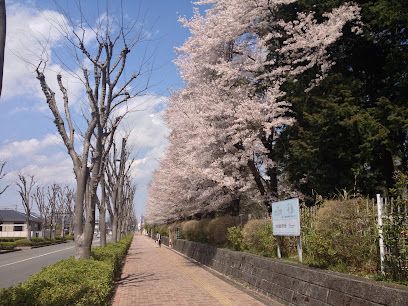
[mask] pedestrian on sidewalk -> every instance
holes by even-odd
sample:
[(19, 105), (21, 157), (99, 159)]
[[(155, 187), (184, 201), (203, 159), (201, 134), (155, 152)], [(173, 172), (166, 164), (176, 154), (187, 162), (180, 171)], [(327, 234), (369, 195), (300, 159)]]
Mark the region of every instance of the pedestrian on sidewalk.
[(160, 233), (157, 233), (156, 238), (157, 243), (160, 248), (161, 246), (161, 237)]

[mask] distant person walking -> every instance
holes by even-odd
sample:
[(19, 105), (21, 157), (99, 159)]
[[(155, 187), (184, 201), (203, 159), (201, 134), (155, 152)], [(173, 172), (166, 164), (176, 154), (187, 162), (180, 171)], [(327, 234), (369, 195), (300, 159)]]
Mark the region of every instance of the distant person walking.
[(160, 233), (157, 233), (156, 236), (156, 241), (159, 247), (161, 247), (161, 237)]

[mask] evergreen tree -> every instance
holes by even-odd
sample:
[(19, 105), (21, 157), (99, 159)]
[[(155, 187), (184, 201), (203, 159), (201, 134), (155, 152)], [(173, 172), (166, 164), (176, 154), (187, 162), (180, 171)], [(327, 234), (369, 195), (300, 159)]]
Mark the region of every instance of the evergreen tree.
[[(332, 47), (331, 54), (336, 63), (329, 76), (307, 94), (302, 90), (309, 79), (304, 78), (295, 83), (287, 84), (296, 124), (284, 130), (279, 141), (279, 152), (280, 162), (290, 181), (305, 194), (312, 194), (313, 190), (325, 196), (335, 193), (337, 189), (344, 188), (366, 194), (385, 191), (394, 185), (393, 175), (396, 170), (407, 173), (408, 167), (408, 2), (404, 0), (382, 0), (378, 1), (357, 1), (362, 8), (361, 12), (363, 33), (357, 37), (346, 30), (340, 40)], [(313, 9), (318, 14), (346, 1), (312, 1), (306, 0), (295, 4), (304, 10)]]

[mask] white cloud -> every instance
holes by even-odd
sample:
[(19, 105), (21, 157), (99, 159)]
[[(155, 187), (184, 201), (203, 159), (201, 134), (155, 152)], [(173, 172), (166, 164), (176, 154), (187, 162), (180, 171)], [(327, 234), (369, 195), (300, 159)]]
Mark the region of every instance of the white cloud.
[(10, 178), (15, 177), (17, 173), (21, 173), (30, 174), (34, 175), (38, 184), (43, 185), (48, 185), (53, 183), (62, 184), (66, 184), (70, 185), (74, 183), (74, 178), (72, 162), (68, 155), (62, 152), (50, 156), (44, 155), (37, 155), (33, 156), (31, 162), (27, 164), (23, 167), (10, 173)]
[(47, 134), (44, 138), (40, 139), (34, 138), (28, 140), (16, 141), (11, 142), (4, 145), (0, 150), (0, 160), (6, 160), (13, 159), (19, 157), (24, 156), (28, 157), (39, 151), (51, 146), (58, 146), (62, 144), (60, 137), (56, 134)]
[(150, 181), (154, 170), (158, 167), (160, 158), (163, 156), (168, 143), (168, 137), (170, 132), (163, 119), (164, 110), (166, 106), (167, 98), (162, 96), (146, 95), (134, 99), (126, 106), (121, 107), (117, 112), (121, 115), (130, 110), (120, 127), (117, 136), (117, 140), (124, 135), (129, 135), (128, 142), (133, 151), (133, 155), (137, 158), (134, 163), (132, 169), (132, 174), (134, 178), (134, 182), (137, 186), (135, 201), (136, 212), (139, 214), (143, 213), (147, 192), (148, 184)]
[[(26, 97), (30, 97), (43, 102), (44, 98), (39, 82), (36, 78), (35, 67), (44, 59), (48, 60), (45, 75), (50, 86), (56, 93), (58, 100), (62, 100), (59, 92), (56, 74), (61, 73), (63, 77), (63, 82), (66, 86), (71, 96), (76, 97), (80, 96), (83, 88), (82, 83), (75, 74), (78, 74), (78, 70), (71, 71), (61, 64), (53, 62), (56, 48), (64, 46), (62, 49), (68, 52), (65, 46), (67, 42), (64, 37), (64, 29), (69, 32), (70, 30), (68, 22), (64, 16), (58, 12), (50, 10), (39, 10), (33, 7), (13, 2), (7, 6), (7, 30), (3, 88), (2, 99), (7, 100), (13, 100), (13, 98)], [(66, 54), (62, 54), (61, 59), (69, 65)], [(41, 103), (40, 110), (46, 108), (45, 103)]]
[(127, 111), (129, 111), (119, 128), (116, 137), (118, 141), (123, 135), (128, 135), (128, 144), (137, 160), (132, 172), (137, 179), (149, 179), (152, 172), (158, 166), (158, 161), (163, 154), (167, 145), (168, 141), (169, 130), (163, 119), (163, 114), (166, 104), (167, 98), (162, 96), (148, 95), (134, 98), (128, 105), (121, 107), (118, 111), (119, 114), (123, 114)]
[(124, 105), (117, 110), (116, 115), (122, 115), (127, 113), (120, 126), (117, 136), (118, 139), (124, 135), (129, 134), (128, 143), (135, 146), (135, 148), (147, 147), (151, 148), (156, 147), (161, 144), (163, 140), (167, 138), (169, 131), (162, 117), (164, 108), (166, 107), (167, 98), (162, 96), (148, 95), (136, 97), (126, 105)]

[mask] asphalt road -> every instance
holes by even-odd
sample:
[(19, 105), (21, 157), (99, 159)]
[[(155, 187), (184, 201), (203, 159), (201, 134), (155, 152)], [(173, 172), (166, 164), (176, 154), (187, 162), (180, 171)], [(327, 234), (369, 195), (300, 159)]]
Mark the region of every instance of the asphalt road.
[[(27, 279), (29, 276), (38, 272), (43, 268), (60, 260), (74, 255), (74, 242), (71, 241), (66, 243), (38, 248), (32, 249), (26, 249), (10, 253), (0, 254), (0, 289), (14, 285)], [(99, 239), (94, 241), (94, 245), (98, 246)]]

